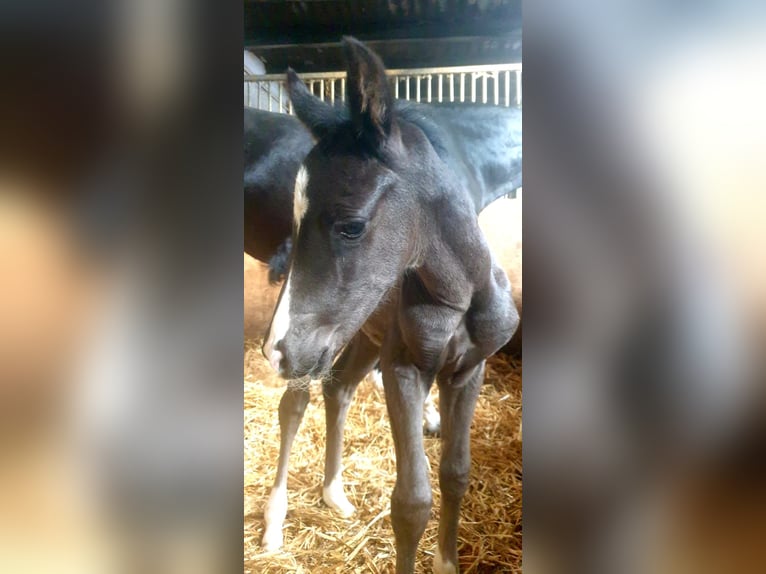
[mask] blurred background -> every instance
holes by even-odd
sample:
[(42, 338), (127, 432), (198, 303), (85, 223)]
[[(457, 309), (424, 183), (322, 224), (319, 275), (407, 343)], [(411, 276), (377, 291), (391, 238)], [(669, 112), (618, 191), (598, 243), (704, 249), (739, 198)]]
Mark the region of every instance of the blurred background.
[[(4, 2), (0, 14), (0, 426), (0, 572), (220, 572), (242, 568), (242, 335), (241, 70), (243, 18), (253, 4), (137, 0), (133, 2)], [(766, 524), (764, 354), (766, 339), (765, 102), (766, 37), (763, 5), (755, 2), (537, 2), (524, 4), (525, 204), (524, 572), (761, 572)]]

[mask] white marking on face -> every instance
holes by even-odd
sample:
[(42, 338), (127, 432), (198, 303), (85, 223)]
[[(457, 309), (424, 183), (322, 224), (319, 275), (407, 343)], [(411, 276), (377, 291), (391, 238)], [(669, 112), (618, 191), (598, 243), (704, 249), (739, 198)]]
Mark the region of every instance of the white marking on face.
[(301, 166), (296, 177), (296, 180), (294, 190), (294, 210), (293, 219), (296, 230), (296, 234), (299, 230), (301, 222), (308, 208), (308, 200), (306, 194), (306, 189), (309, 179), (309, 175), (305, 167)]
[(329, 485), (323, 488), (323, 499), (328, 506), (344, 517), (350, 516), (355, 512), (355, 508), (348, 500), (344, 492), (343, 484), (341, 476), (339, 472), (332, 480)]
[(288, 506), (286, 486), (275, 486), (272, 489), (264, 510), (265, 526), (262, 542), (263, 549), (267, 552), (272, 552), (277, 550), (283, 545), (283, 536), (282, 529)]
[(449, 561), (443, 559), (440, 549), (437, 546), (434, 557), (433, 574), (457, 574), (457, 570), (454, 564)]
[(289, 309), (290, 305), (291, 277), (289, 273), (284, 287), (284, 291), (274, 315), (264, 348), (264, 354), (273, 368), (278, 371), (282, 357), (282, 353), (274, 348), (283, 339), (289, 329), (290, 321)]

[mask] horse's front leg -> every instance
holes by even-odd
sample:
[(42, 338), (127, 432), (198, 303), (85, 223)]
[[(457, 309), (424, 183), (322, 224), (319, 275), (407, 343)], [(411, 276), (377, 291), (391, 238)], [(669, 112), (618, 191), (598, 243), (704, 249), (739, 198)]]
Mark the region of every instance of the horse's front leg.
[(384, 360), (382, 365), (386, 400), (395, 447), (397, 475), (391, 501), (391, 514), (396, 546), (396, 574), (409, 574), (413, 572), (418, 544), (426, 527), (432, 504), (432, 495), (427, 461), (424, 449), (422, 427), (424, 398), (430, 382), (415, 366), (394, 360)]
[(442, 415), (442, 451), (439, 472), (439, 481), (441, 493), (441, 511), (439, 524), (438, 545), (435, 554), (433, 570), (434, 574), (454, 574), (458, 573), (457, 538), (460, 506), (468, 485), (471, 461), (470, 448), (470, 427), (475, 407), (484, 376), (484, 360), (479, 365), (448, 379), (439, 381), (440, 411)]
[(343, 490), (342, 473), (342, 462), (343, 436), (347, 412), (358, 384), (372, 368), (379, 354), (378, 348), (360, 331), (346, 347), (334, 365), (332, 373), (323, 379), (323, 390), (325, 405), (327, 442), (326, 446), (325, 473), (323, 491), (323, 499), (328, 506), (344, 516), (350, 516), (354, 511), (354, 507), (348, 500)]
[(265, 527), (262, 539), (262, 546), (265, 551), (270, 552), (279, 549), (283, 543), (283, 536), (282, 529), (287, 510), (287, 478), (289, 457), (292, 445), (305, 412), (310, 397), (307, 383), (296, 382), (289, 383), (280, 401), (279, 410), (280, 438), (280, 448), (276, 478), (264, 510)]

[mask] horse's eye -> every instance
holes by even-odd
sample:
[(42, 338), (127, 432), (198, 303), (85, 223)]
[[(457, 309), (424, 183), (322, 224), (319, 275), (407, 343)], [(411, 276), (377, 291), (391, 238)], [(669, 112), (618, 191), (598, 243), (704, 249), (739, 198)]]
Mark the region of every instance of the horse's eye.
[(365, 227), (365, 221), (351, 221), (349, 222), (344, 222), (336, 224), (335, 229), (338, 234), (347, 239), (356, 239), (360, 237), (364, 231)]

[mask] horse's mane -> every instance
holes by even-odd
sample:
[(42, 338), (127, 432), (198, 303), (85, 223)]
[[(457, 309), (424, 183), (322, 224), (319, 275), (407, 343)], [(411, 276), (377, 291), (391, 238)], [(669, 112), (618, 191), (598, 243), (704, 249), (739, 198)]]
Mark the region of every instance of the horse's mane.
[[(446, 160), (448, 153), (443, 139), (442, 130), (424, 111), (426, 109), (426, 104), (412, 102), (404, 100), (397, 100), (395, 103), (395, 113), (398, 121), (404, 121), (412, 124), (421, 129), (439, 157)], [(344, 124), (351, 121), (350, 115), (346, 106), (338, 100), (333, 106), (335, 117), (334, 123), (338, 125)]]
[(438, 155), (444, 160), (447, 158), (447, 151), (443, 140), (441, 128), (431, 119), (423, 113), (424, 105), (402, 100), (397, 100), (395, 109), (397, 117), (415, 125), (421, 129)]

